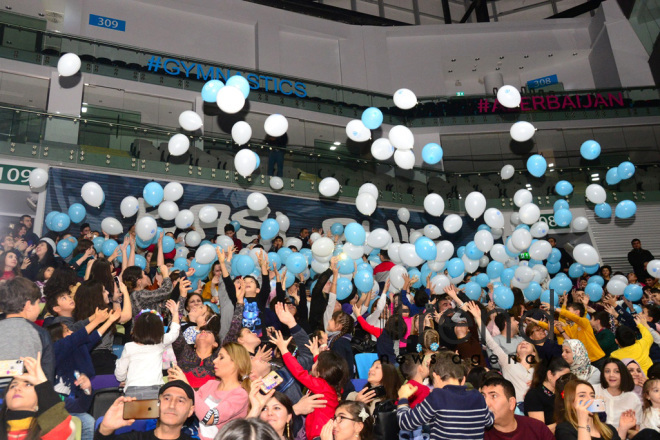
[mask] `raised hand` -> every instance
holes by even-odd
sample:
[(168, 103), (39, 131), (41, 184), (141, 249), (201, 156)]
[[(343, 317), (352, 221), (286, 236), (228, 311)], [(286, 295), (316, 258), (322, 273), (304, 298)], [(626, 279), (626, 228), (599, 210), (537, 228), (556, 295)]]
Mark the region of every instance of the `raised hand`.
[(172, 322), (175, 323), (179, 323), (179, 320), (178, 303), (170, 299), (166, 301), (166, 308), (170, 311), (172, 318)]
[(291, 337), (285, 340), (282, 335), (281, 331), (276, 331), (275, 335), (270, 337), (270, 342), (274, 344), (279, 350), (281, 354), (284, 354), (288, 352), (288, 348), (287, 348), (289, 344), (292, 339)]
[(272, 358), (272, 349), (267, 348), (267, 347), (263, 345), (259, 347), (258, 348), (254, 356), (254, 359), (265, 363), (270, 362)]
[(275, 303), (275, 311), (278, 318), (281, 322), (291, 328), (295, 327), (296, 323), (294, 316), (287, 310), (281, 302)]
[(239, 279), (234, 280), (235, 289), (236, 291), (237, 303), (242, 303), (244, 299), (245, 295), (245, 284), (243, 279), (239, 277)]
[(168, 380), (171, 381), (178, 380), (182, 380), (187, 383), (188, 383), (188, 381), (183, 371), (178, 365), (174, 364), (171, 368), (167, 370), (168, 374)]
[(315, 409), (320, 408), (324, 408), (328, 402), (325, 399), (323, 394), (315, 394), (311, 395), (306, 395), (299, 399), (298, 403), (292, 406), (296, 415), (307, 415), (312, 413)]
[(33, 385), (37, 385), (46, 382), (48, 380), (43, 371), (41, 364), (41, 352), (38, 352), (36, 359), (31, 357), (22, 357), (19, 359), (23, 361), (26, 372), (19, 377)]
[(336, 276), (338, 273), (338, 260), (339, 260), (337, 256), (333, 256), (331, 259), (330, 263), (330, 267), (334, 276)]
[(275, 389), (271, 390), (265, 395), (260, 392), (260, 389), (263, 384), (263, 379), (257, 379), (251, 383), (251, 389), (249, 395), (249, 399), (251, 406), (251, 412), (254, 417), (258, 417), (262, 409), (271, 397), (274, 395)]
[(318, 337), (314, 337), (310, 340), (310, 344), (306, 344), (305, 346), (309, 349), (313, 356), (314, 357), (318, 356), (320, 352), (319, 341)]
[(635, 428), (637, 424), (636, 415), (634, 410), (630, 409), (623, 412), (620, 417), (619, 424), (619, 428), (625, 429), (627, 431)]
[(106, 436), (110, 436), (117, 430), (124, 427), (132, 425), (135, 421), (134, 419), (128, 420), (123, 420), (124, 403), (134, 401), (137, 399), (133, 397), (118, 397), (105, 414), (99, 428), (99, 433)]

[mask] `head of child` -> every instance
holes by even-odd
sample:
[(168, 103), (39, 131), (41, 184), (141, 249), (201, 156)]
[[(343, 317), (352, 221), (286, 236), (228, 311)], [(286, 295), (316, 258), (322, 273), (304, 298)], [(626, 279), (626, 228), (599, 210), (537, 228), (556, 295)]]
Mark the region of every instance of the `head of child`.
[(213, 308), (212, 310), (210, 306), (203, 304), (192, 307), (190, 308), (187, 318), (188, 322), (195, 323), (199, 326), (206, 324), (210, 318), (214, 315)]
[(135, 320), (132, 332), (132, 336), (133, 342), (142, 345), (155, 345), (163, 342), (164, 328), (162, 318), (156, 311), (147, 309), (139, 313)]
[(419, 354), (409, 353), (404, 356), (403, 362), (399, 364), (400, 371), (405, 380), (409, 381), (413, 380), (420, 383), (430, 375), (431, 355), (423, 356)]
[(46, 297), (46, 308), (51, 315), (55, 316), (72, 317), (75, 309), (75, 302), (69, 291), (65, 291)]
[(633, 378), (631, 374), (621, 360), (614, 358), (606, 358), (603, 364), (601, 372), (600, 383), (603, 389), (608, 389), (609, 393), (628, 392), (633, 391), (635, 386)]
[(237, 341), (240, 345), (244, 347), (250, 352), (254, 352), (261, 343), (260, 337), (250, 329), (246, 327), (242, 327), (239, 331)]
[(336, 408), (335, 412), (333, 428), (333, 440), (366, 440), (372, 438), (373, 420), (365, 404), (357, 401), (344, 401)]
[(660, 379), (648, 379), (644, 384), (642, 393), (643, 401), (643, 407), (645, 410), (652, 407), (655, 408), (660, 408)]
[(340, 394), (349, 376), (348, 367), (345, 359), (340, 355), (333, 351), (324, 351), (318, 354), (317, 360), (312, 367), (311, 374), (324, 380)]
[(66, 324), (60, 322), (60, 323), (53, 324), (47, 327), (47, 330), (53, 343), (54, 343), (64, 338), (69, 336), (73, 333)]
[(340, 310), (333, 313), (332, 318), (329, 320), (327, 330), (330, 332), (339, 332), (340, 336), (345, 334), (349, 334), (353, 331), (354, 321), (352, 317), (346, 313)]
[(40, 312), (40, 307), (39, 302), (41, 298), (41, 293), (39, 289), (33, 282), (26, 278), (21, 277), (17, 277), (0, 284), (0, 309), (8, 316), (12, 315), (19, 316), (34, 322), (37, 318)]
[(423, 332), (421, 339), (421, 344), (425, 354), (427, 354), (438, 351), (440, 343), (440, 335), (436, 330), (432, 329), (428, 329)]
[(398, 391), (402, 384), (400, 377), (394, 365), (388, 362), (381, 362), (380, 360), (376, 360), (372, 365), (368, 372), (368, 384), (372, 387), (383, 386), (385, 390), (385, 399), (397, 399)]
[(245, 292), (245, 297), (249, 298), (256, 297), (259, 286), (256, 278), (251, 275), (243, 277)]
[(569, 312), (584, 318), (586, 311), (584, 304), (576, 302), (571, 302), (566, 307)]
[(536, 346), (531, 343), (527, 341), (523, 340), (518, 345), (516, 348), (516, 352), (515, 359), (518, 362), (526, 362), (533, 366), (540, 363), (540, 358)]
[(430, 368), (430, 373), (434, 388), (442, 388), (448, 385), (463, 385), (465, 382), (465, 376), (466, 372), (465, 367), (461, 359), (457, 357), (454, 353), (443, 351), (435, 355), (435, 363), (432, 364)]

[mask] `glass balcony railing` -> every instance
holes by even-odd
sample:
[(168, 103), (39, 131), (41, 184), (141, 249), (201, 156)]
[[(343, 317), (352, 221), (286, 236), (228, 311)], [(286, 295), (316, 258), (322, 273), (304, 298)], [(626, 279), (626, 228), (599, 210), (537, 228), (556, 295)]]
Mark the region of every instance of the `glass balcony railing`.
[[(229, 138), (208, 136), (192, 137), (190, 151), (184, 156), (170, 157), (167, 150), (167, 142), (174, 132), (165, 128), (69, 117), (13, 107), (0, 106), (0, 156), (36, 161), (42, 160), (62, 166), (70, 165), (118, 171), (130, 175), (156, 175), (171, 179), (183, 179), (245, 188), (264, 189), (269, 188), (268, 160), (279, 153), (283, 156), (284, 191), (291, 194), (318, 194), (318, 182), (325, 177), (335, 177), (342, 186), (339, 196), (350, 198), (357, 196), (359, 186), (366, 182), (373, 182), (380, 190), (380, 201), (393, 205), (422, 207), (426, 193), (435, 192), (445, 198), (447, 211), (463, 211), (463, 198), (471, 191), (480, 191), (486, 196), (489, 206), (508, 209), (513, 207), (512, 197), (518, 189), (525, 187), (531, 190), (538, 205), (549, 210), (558, 198), (554, 192), (554, 186), (558, 180), (567, 180), (573, 183), (576, 191), (568, 198), (572, 206), (585, 206), (584, 189), (591, 183), (601, 183), (607, 190), (609, 203), (627, 199), (642, 202), (660, 202), (660, 161), (645, 160), (633, 177), (615, 186), (608, 186), (604, 180), (608, 162), (615, 165), (630, 157), (623, 153), (603, 153), (597, 165), (569, 167), (550, 166), (543, 178), (533, 178), (521, 167), (509, 181), (502, 181), (498, 174), (499, 168), (481, 172), (451, 173), (422, 167), (411, 170), (402, 170), (389, 161), (381, 162), (363, 158), (350, 152), (308, 151), (306, 147), (290, 146), (283, 148), (253, 141), (246, 146), (260, 155), (260, 166), (249, 178), (242, 178), (234, 169), (234, 156), (239, 149)], [(129, 146), (125, 149), (82, 145), (85, 140), (94, 136), (120, 139)], [(71, 141), (72, 133), (78, 137), (79, 142)], [(485, 161), (482, 169), (488, 169)]]
[(46, 31), (34, 24), (29, 25), (18, 15), (5, 13), (0, 16), (0, 33), (3, 37), (0, 46), (0, 57), (36, 64), (56, 66), (61, 54), (71, 52), (78, 54), (82, 61), (82, 72), (200, 92), (203, 85), (213, 74), (218, 80), (240, 72), (257, 88), (251, 92), (250, 100), (359, 119), (364, 108), (371, 106), (380, 108), (384, 114), (384, 124), (403, 124), (416, 127), (509, 123), (519, 119), (533, 121), (556, 121), (653, 116), (660, 116), (660, 95), (657, 87), (639, 88), (553, 92), (547, 95), (543, 91), (526, 95), (521, 110), (510, 111), (495, 105), (493, 95), (421, 98), (415, 109), (404, 111), (393, 106), (392, 96), (304, 79), (257, 71), (173, 54), (159, 53), (139, 48)]

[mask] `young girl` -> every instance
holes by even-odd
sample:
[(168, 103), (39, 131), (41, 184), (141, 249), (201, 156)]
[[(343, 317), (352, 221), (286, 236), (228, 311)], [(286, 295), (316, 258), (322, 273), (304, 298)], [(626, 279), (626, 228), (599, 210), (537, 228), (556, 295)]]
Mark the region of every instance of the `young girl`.
[(642, 420), (640, 426), (640, 430), (649, 429), (657, 432), (660, 431), (660, 379), (651, 379), (646, 381), (643, 388), (643, 411)]
[(136, 397), (140, 400), (153, 399), (157, 398), (160, 386), (164, 383), (162, 373), (163, 352), (179, 335), (180, 326), (179, 321), (178, 304), (169, 299), (166, 304), (167, 309), (171, 312), (172, 320), (167, 334), (164, 334), (164, 329), (162, 317), (152, 310), (143, 310), (136, 318), (132, 334), (133, 341), (125, 345), (121, 358), (116, 361), (115, 374), (118, 381), (125, 382), (125, 394), (130, 397)]
[(323, 408), (316, 408), (307, 417), (305, 423), (306, 436), (310, 440), (320, 435), (324, 425), (333, 418), (336, 409), (339, 403), (339, 399), (342, 389), (348, 378), (348, 366), (342, 357), (332, 351), (325, 351), (319, 354), (317, 339), (313, 340), (309, 347), (316, 361), (312, 368), (311, 374), (304, 370), (298, 362), (288, 350), (288, 346), (292, 338), (285, 340), (280, 331), (276, 331), (275, 336), (271, 336), (270, 341), (276, 345), (282, 355), (285, 365), (296, 379), (314, 394), (322, 394), (327, 402)]
[(641, 419), (642, 409), (642, 405), (638, 396), (633, 392), (634, 388), (634, 382), (632, 376), (620, 360), (613, 358), (608, 358), (604, 361), (601, 373), (600, 384), (594, 385), (594, 389), (597, 395), (604, 400), (608, 423), (618, 428), (621, 414), (629, 410), (634, 411), (637, 419)]

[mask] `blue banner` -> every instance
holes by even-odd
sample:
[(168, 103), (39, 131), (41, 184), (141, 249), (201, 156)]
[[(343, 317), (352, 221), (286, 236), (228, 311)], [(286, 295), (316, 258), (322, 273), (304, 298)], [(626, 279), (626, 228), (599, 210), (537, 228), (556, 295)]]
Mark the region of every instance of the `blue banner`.
[[(182, 198), (176, 202), (180, 209), (190, 209), (195, 215), (194, 229), (205, 232), (205, 239), (211, 239), (224, 233), (224, 226), (231, 221), (238, 221), (241, 227), (236, 236), (243, 242), (248, 243), (258, 234), (261, 224), (267, 217), (274, 218), (279, 211), (289, 217), (290, 227), (285, 236), (296, 237), (302, 228), (322, 228), (327, 231), (335, 221), (345, 224), (355, 221), (361, 223), (366, 229), (385, 228), (392, 236), (395, 242), (407, 242), (412, 228), (421, 231), (426, 224), (433, 224), (441, 228), (445, 216), (434, 217), (422, 212), (410, 211), (410, 221), (405, 225), (399, 221), (395, 209), (378, 208), (370, 218), (362, 215), (353, 204), (327, 200), (316, 200), (278, 194), (265, 193), (269, 203), (269, 215), (258, 219), (247, 207), (247, 197), (253, 191), (235, 188), (215, 187), (183, 183), (184, 193)], [(88, 211), (84, 222), (89, 223), (92, 230), (101, 231), (101, 221), (107, 217), (114, 217), (123, 224), (125, 233), (144, 213), (153, 216), (166, 231), (175, 231), (174, 221), (159, 220), (157, 208), (148, 207), (142, 197), (143, 187), (152, 180), (145, 179), (50, 167), (45, 214), (53, 211), (66, 212), (73, 203), (83, 203)], [(97, 182), (105, 192), (105, 201), (99, 209), (84, 204), (81, 197), (81, 188), (88, 181)], [(441, 237), (452, 241), (456, 247), (464, 245), (472, 239), (480, 224), (463, 215), (463, 226), (459, 232)], [(130, 218), (122, 218), (119, 206), (126, 195), (138, 198), (140, 204), (139, 213)], [(201, 225), (197, 217), (199, 210), (208, 204), (218, 208), (219, 216), (215, 226)], [(72, 223), (68, 232), (78, 236), (78, 226)], [(169, 180), (155, 180), (164, 187)]]

